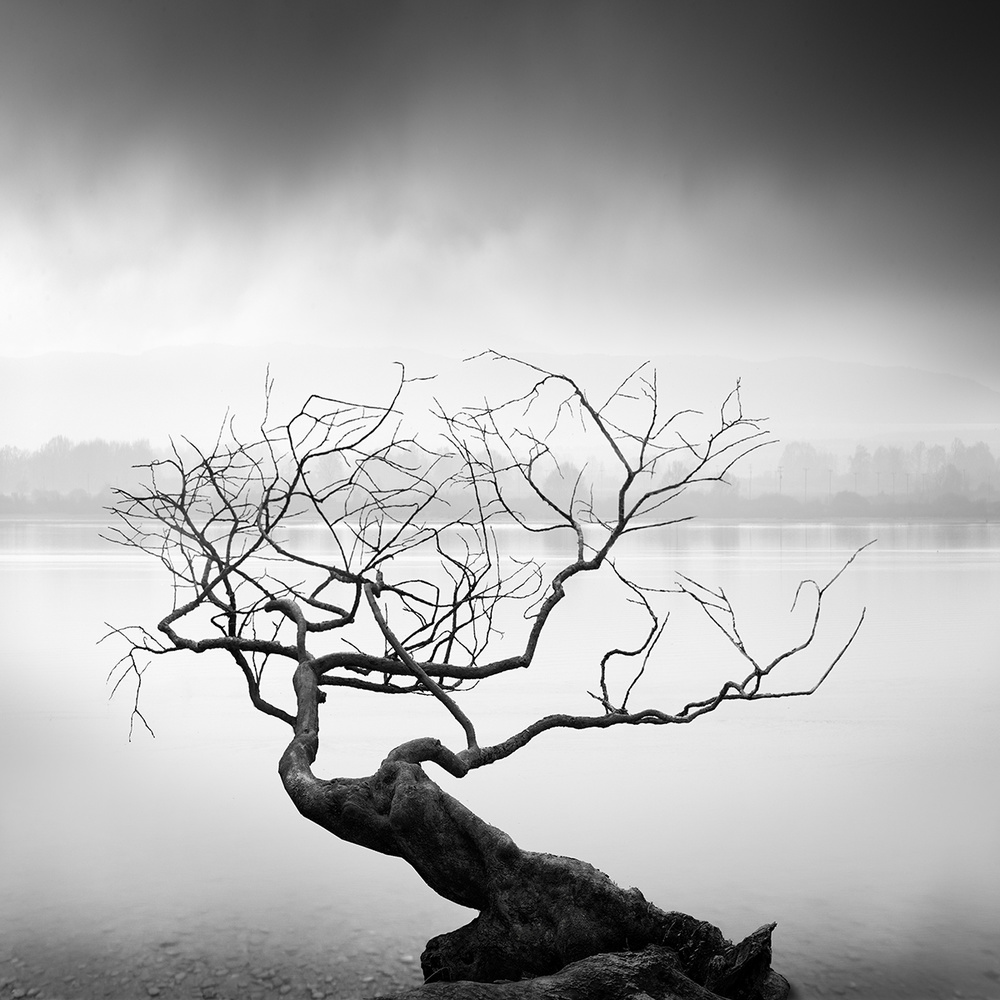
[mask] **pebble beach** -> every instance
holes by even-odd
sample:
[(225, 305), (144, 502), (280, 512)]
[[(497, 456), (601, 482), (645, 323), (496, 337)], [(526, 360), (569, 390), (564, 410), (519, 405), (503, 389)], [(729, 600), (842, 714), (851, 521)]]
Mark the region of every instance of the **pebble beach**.
[[(0, 942), (0, 1000), (296, 1000), (358, 1000), (392, 994), (421, 984), (419, 955), (424, 943), (422, 937), (402, 938), (367, 930), (342, 934), (337, 942), (325, 945), (313, 939), (298, 944), (289, 936), (252, 930), (207, 932), (200, 928), (152, 940), (89, 932), (57, 941), (16, 937)], [(990, 942), (985, 935), (980, 942), (970, 941), (964, 955), (923, 953), (884, 954), (875, 947), (850, 953), (776, 956), (775, 967), (792, 982), (794, 998), (871, 998), (875, 1000), (1000, 1000), (1000, 942)]]

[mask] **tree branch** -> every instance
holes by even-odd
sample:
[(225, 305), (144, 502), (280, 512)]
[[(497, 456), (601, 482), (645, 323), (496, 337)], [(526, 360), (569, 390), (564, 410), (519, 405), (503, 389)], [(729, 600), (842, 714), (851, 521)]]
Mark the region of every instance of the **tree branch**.
[(455, 702), (426, 672), (409, 654), (389, 627), (377, 603), (370, 583), (365, 583), (365, 595), (377, 624), (385, 637), (400, 658), (426, 689), (432, 693), (445, 707), (461, 726), (466, 735), (468, 749), (477, 749), (477, 739), (473, 724)]
[[(805, 579), (796, 591), (793, 609), (809, 584), (818, 597), (806, 638), (764, 663), (748, 652), (727, 595), (681, 575), (675, 592), (694, 600), (751, 670), (677, 710), (628, 708), (669, 620), (653, 590), (620, 569), (613, 558), (622, 537), (689, 520), (668, 504), (705, 484), (721, 483), (734, 464), (770, 442), (761, 420), (744, 415), (739, 381), (712, 416), (688, 408), (663, 412), (656, 372), (639, 365), (598, 406), (574, 377), (490, 351), (481, 358), (529, 376), (526, 388), (498, 402), (459, 407), (432, 402), (439, 432), (432, 437), (407, 431), (408, 395), (415, 381), (402, 368), (386, 405), (361, 404), (315, 393), (285, 422), (270, 426), (270, 380), (265, 394), (267, 410), (255, 437), (243, 439), (228, 416), (206, 450), (188, 441), (172, 442), (170, 456), (147, 464), (145, 486), (116, 492), (116, 525), (106, 537), (156, 558), (173, 580), (174, 601), (155, 631), (112, 630), (131, 645), (112, 673), (116, 689), (128, 679), (136, 684), (136, 720), (143, 654), (225, 651), (243, 676), (251, 706), (308, 734), (311, 748), (325, 691), (342, 686), (376, 694), (431, 695), (461, 724), (467, 745), (460, 755), (417, 740), (399, 758), (433, 760), (454, 772), (502, 759), (548, 729), (689, 722), (729, 701), (807, 695), (818, 688), (855, 639), (865, 614), (812, 689), (763, 692), (762, 681), (780, 665), (814, 643), (825, 593), (866, 546), (858, 549), (825, 585)], [(624, 600), (641, 608), (647, 625), (632, 641), (619, 642), (594, 658), (594, 692), (603, 715), (546, 715), (494, 747), (479, 747), (474, 723), (453, 697), (458, 690), (534, 664), (549, 624), (575, 589), (608, 575), (626, 587)], [(499, 524), (532, 536), (560, 530), (573, 539), (573, 555), (560, 559), (508, 555), (496, 532)], [(295, 662), (298, 706), (295, 716), (267, 701), (260, 692), (265, 669), (282, 660)], [(503, 629), (516, 602), (522, 602), (527, 631), (508, 641)], [(382, 638), (381, 649), (373, 649), (358, 612), (364, 597)], [(426, 560), (417, 579), (402, 579), (391, 569), (415, 554)], [(610, 665), (623, 660), (636, 664), (627, 679), (614, 683)]]

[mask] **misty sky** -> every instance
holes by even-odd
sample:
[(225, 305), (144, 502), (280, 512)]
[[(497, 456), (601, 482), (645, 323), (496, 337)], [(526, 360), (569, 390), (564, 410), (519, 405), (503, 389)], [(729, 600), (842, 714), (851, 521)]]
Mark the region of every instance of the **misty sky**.
[(649, 354), (809, 355), (924, 367), (972, 376), (1000, 389), (1000, 89), (989, 5), (890, 3), (791, 3), (335, 2), (5, 0), (0, 8), (0, 354), (19, 355), (57, 350), (138, 351), (169, 344), (298, 342), (425, 347), (457, 356), (484, 347)]

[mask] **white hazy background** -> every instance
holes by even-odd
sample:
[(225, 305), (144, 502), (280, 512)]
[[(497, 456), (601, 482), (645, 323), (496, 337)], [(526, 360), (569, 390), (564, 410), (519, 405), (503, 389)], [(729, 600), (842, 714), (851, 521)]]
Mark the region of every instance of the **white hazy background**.
[[(706, 379), (677, 364), (684, 405), (715, 406), (701, 391), (743, 374), (746, 394), (784, 436), (993, 441), (1000, 421), (1000, 133), (995, 123), (999, 65), (983, 5), (885, 2), (710, 4), (515, 2), (193, 2), (8, 0), (0, 8), (0, 444), (33, 449), (54, 435), (164, 441), (169, 433), (212, 435), (226, 409), (251, 410), (271, 364), (282, 406), (330, 385), (383, 396), (397, 357), (428, 375), (484, 348), (539, 353), (607, 379), (625, 358), (695, 358)], [(535, 847), (584, 855), (663, 902), (724, 921), (729, 934), (775, 916), (801, 936), (782, 946), (815, 953), (819, 940), (916, 950), (940, 917), (947, 951), (978, 950), (996, 888), (996, 749), (989, 727), (996, 714), (996, 534), (893, 536), (859, 568), (847, 598), (872, 604), (872, 626), (827, 699), (796, 704), (770, 736), (750, 716), (637, 743), (573, 740), (553, 751), (554, 777), (526, 796), (516, 767), (483, 799), (489, 816)], [(160, 742), (125, 744), (126, 705), (104, 703), (110, 654), (92, 644), (104, 622), (144, 619), (163, 587), (150, 568), (104, 550), (94, 538), (5, 523), (2, 603), (4, 920), (23, 929), (97, 925), (142, 935), (186, 921), (287, 915), (310, 890), (290, 857), (296, 837), (337, 859), (321, 894), (347, 929), (358, 920), (344, 900), (364, 890), (366, 911), (414, 930), (422, 902), (395, 908), (397, 870), (314, 837), (268, 783), (281, 736), (228, 716), (231, 689), (189, 674), (149, 680), (149, 703), (163, 705)], [(671, 813), (629, 816), (637, 796), (662, 808), (664, 788), (716, 822), (680, 829)], [(751, 580), (778, 582), (773, 543), (741, 541)], [(660, 823), (668, 849), (689, 848), (691, 869), (661, 873), (656, 842), (634, 837)], [(844, 546), (809, 536), (790, 568), (821, 571)], [(356, 734), (341, 748), (363, 773), (383, 750)], [(611, 831), (577, 812), (583, 792), (623, 822)], [(750, 769), (743, 737), (779, 766), (770, 797), (767, 767)], [(697, 535), (729, 573), (733, 540)], [(444, 930), (458, 916), (430, 901), (425, 912)], [(599, 788), (578, 784), (581, 760), (604, 775)], [(698, 752), (717, 738), (712, 766), (699, 771)], [(626, 781), (605, 756), (635, 764)], [(902, 391), (899, 368), (921, 370)]]

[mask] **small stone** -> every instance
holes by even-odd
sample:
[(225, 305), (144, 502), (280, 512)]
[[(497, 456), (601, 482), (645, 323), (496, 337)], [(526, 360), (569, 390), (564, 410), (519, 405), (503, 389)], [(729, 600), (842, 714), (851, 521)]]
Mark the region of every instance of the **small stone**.
[(161, 991), (157, 986), (148, 986), (146, 992), (151, 997), (155, 997), (159, 995)]
[(280, 987), (279, 992), (282, 995), (286, 995), (291, 992), (292, 988), (289, 984), (285, 983)]
[(20, 1000), (26, 996), (26, 990), (19, 988), (17, 988), (12, 991), (11, 997), (12, 995), (13, 1000)]

